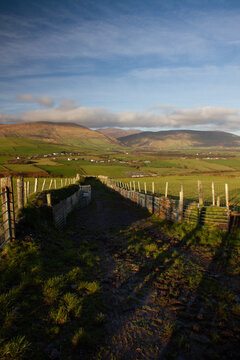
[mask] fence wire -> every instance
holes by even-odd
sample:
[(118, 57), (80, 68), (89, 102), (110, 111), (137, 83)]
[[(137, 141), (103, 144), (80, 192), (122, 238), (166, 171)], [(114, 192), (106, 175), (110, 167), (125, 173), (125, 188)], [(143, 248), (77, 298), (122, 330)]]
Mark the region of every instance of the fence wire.
[[(8, 194), (7, 190), (0, 193), (0, 249), (2, 249), (5, 244), (5, 243), (9, 241), (11, 237), (11, 229), (8, 214), (8, 208), (9, 206), (7, 198), (7, 194)], [(6, 199), (4, 202), (3, 199)]]

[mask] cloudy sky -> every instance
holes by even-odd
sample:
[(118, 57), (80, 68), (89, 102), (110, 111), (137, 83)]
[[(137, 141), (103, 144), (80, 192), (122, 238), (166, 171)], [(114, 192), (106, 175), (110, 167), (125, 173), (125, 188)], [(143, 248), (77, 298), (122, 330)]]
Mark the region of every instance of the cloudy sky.
[(228, 131), (240, 134), (240, 25), (240, 2), (231, 0), (60, 0), (37, 1), (28, 0), (1, 0), (0, 5), (0, 123), (14, 123), (20, 121), (39, 121), (43, 120), (75, 122), (92, 128), (112, 126), (128, 128), (132, 127), (152, 130), (163, 129), (215, 129)]

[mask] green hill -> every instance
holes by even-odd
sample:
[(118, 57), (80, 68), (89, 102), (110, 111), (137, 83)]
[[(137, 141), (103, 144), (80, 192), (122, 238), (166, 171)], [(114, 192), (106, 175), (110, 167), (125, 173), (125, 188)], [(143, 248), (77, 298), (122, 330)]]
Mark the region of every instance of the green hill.
[(147, 132), (142, 132), (138, 134), (131, 135), (119, 138), (118, 140), (122, 142), (122, 144), (136, 148), (148, 148), (161, 150), (166, 149), (180, 149), (203, 148), (239, 148), (240, 146), (240, 138), (239, 136), (221, 131), (203, 131), (181, 130), (169, 130), (171, 131)]
[(110, 149), (121, 146), (118, 140), (102, 134), (98, 132), (76, 124), (68, 123), (35, 122), (34, 122), (31, 123), (9, 124), (0, 125), (0, 154), (34, 155), (39, 153), (42, 154), (65, 151), (71, 152), (83, 150), (103, 150)]

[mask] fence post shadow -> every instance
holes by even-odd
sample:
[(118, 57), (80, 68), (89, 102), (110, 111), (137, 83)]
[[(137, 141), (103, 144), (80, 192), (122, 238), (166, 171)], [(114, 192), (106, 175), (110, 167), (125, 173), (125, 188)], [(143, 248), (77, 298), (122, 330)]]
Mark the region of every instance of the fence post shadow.
[[(225, 283), (218, 283), (218, 278), (223, 274), (227, 274), (229, 262), (234, 246), (230, 241), (229, 232), (222, 234), (221, 241), (206, 269), (203, 269), (202, 276), (195, 292), (190, 297), (187, 304), (184, 319), (181, 312), (177, 312), (174, 322), (177, 328), (173, 332), (169, 341), (161, 356), (161, 359), (211, 359), (220, 358), (219, 355), (226, 359), (237, 359), (239, 354), (236, 346), (231, 347), (226, 345), (227, 354), (224, 354), (223, 345), (221, 351), (221, 345), (214, 341), (214, 335), (219, 329), (215, 330), (214, 326), (219, 320), (218, 308), (221, 304), (216, 293), (220, 286), (227, 288)], [(182, 241), (183, 246), (187, 238), (193, 236), (195, 232), (199, 230), (202, 226), (196, 226)], [(186, 342), (182, 341), (183, 336)], [(226, 257), (226, 249), (228, 249)], [(196, 329), (196, 335), (194, 332)]]

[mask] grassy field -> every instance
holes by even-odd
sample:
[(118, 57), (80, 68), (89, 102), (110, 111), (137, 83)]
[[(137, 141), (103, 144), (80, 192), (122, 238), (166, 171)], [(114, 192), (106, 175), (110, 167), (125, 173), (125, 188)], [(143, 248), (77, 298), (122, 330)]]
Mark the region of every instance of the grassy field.
[(39, 168), (47, 172), (49, 175), (67, 177), (72, 177), (76, 175), (80, 171), (74, 166), (70, 166), (72, 165), (66, 166), (57, 164), (53, 166), (49, 165), (43, 165), (39, 166)]
[[(199, 153), (191, 151), (153, 153), (128, 151), (124, 150), (115, 152), (104, 150), (94, 151), (92, 148), (92, 153), (85, 151), (82, 147), (82, 155), (53, 156), (48, 158), (40, 157), (30, 158), (31, 164), (24, 164), (27, 158), (19, 159), (24, 163), (8, 163), (9, 160), (16, 160), (16, 156), (0, 156), (0, 172), (6, 173), (6, 167), (11, 174), (30, 173), (37, 173), (57, 177), (73, 177), (78, 173), (83, 175), (92, 176), (104, 175), (112, 178), (119, 179), (124, 182), (137, 181), (139, 180), (142, 188), (145, 181), (150, 191), (153, 180), (155, 184), (155, 191), (160, 194), (164, 194), (166, 181), (169, 183), (168, 192), (169, 196), (178, 196), (182, 184), (184, 188), (184, 195), (185, 199), (197, 199), (198, 195), (197, 180), (203, 181), (204, 195), (204, 201), (211, 202), (211, 184), (213, 180), (215, 184), (215, 196), (220, 196), (223, 204), (225, 200), (225, 184), (229, 184), (230, 202), (234, 204), (240, 204), (240, 198), (239, 194), (240, 188), (238, 184), (240, 179), (240, 158), (238, 152), (233, 152), (219, 151), (214, 153), (206, 151)], [(36, 151), (41, 150), (42, 142), (20, 139), (15, 139), (7, 145), (14, 148), (13, 144), (25, 147), (23, 152), (29, 152), (33, 143)], [(44, 143), (45, 153), (55, 150), (59, 152), (59, 148), (53, 148), (51, 144)], [(0, 151), (1, 154), (1, 146), (5, 147), (1, 142)], [(70, 162), (68, 156), (72, 159)]]
[(119, 178), (120, 181), (130, 184), (131, 181), (133, 187), (133, 181), (135, 181), (136, 189), (138, 189), (138, 182), (140, 183), (140, 187), (143, 192), (144, 186), (145, 181), (147, 185), (147, 190), (150, 194), (152, 191), (152, 182), (154, 182), (155, 193), (163, 195), (165, 194), (166, 182), (168, 182), (168, 196), (179, 197), (179, 193), (181, 189), (181, 185), (183, 185), (184, 195), (184, 199), (194, 200), (198, 200), (198, 180), (202, 181), (203, 186), (204, 202), (212, 202), (212, 181), (215, 185), (215, 197), (220, 196), (221, 198), (221, 203), (224, 204), (225, 202), (225, 184), (228, 184), (229, 188), (229, 199), (230, 203), (236, 205), (240, 204), (240, 173), (237, 177), (219, 176), (206, 176), (202, 175), (182, 176), (165, 176), (161, 177), (135, 178)]
[(0, 156), (0, 164), (5, 164), (7, 161), (12, 159), (12, 157), (8, 156)]
[(237, 158), (231, 159), (222, 159), (206, 160), (206, 162), (208, 162), (210, 164), (214, 163), (215, 164), (226, 166), (239, 170), (240, 170), (240, 159), (238, 156)]
[(0, 164), (0, 172), (3, 172), (7, 170), (2, 166)]
[(76, 147), (76, 149), (72, 146), (57, 144), (52, 144), (37, 140), (26, 139), (20, 138), (11, 138), (0, 138), (0, 154), (25, 156), (40, 154), (47, 154), (55, 152), (67, 151), (69, 152), (74, 151), (79, 148)]
[(214, 171), (232, 171), (233, 169), (227, 162), (223, 164), (208, 161), (199, 159), (189, 159), (181, 158), (179, 159), (170, 159), (167, 161), (154, 161), (150, 164), (146, 164), (148, 168), (159, 169), (165, 169), (163, 168), (169, 169), (167, 168), (181, 169), (193, 171), (205, 172)]
[(31, 164), (5, 164), (6, 168), (13, 172), (34, 173), (39, 172), (37, 173), (42, 172), (44, 173), (44, 171), (40, 168)]

